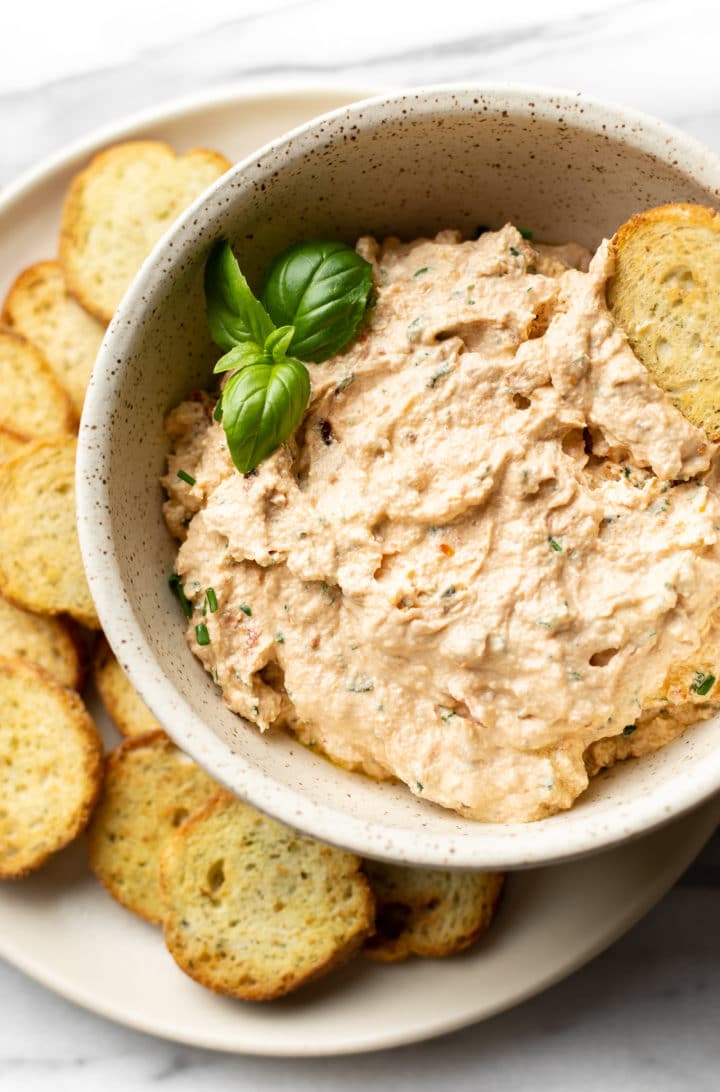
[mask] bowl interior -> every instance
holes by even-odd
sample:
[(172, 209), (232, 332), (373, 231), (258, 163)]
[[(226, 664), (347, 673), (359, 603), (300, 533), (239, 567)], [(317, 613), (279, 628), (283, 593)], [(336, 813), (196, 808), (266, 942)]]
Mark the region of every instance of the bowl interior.
[(217, 352), (207, 339), (201, 275), (209, 247), (218, 237), (230, 237), (251, 280), (286, 243), (305, 237), (337, 237), (352, 243), (363, 232), (409, 238), (452, 226), (471, 234), (480, 225), (496, 227), (510, 220), (548, 241), (578, 240), (592, 248), (636, 210), (679, 199), (717, 205), (720, 165), (708, 152), (655, 122), (573, 96), (530, 89), (432, 89), (342, 109), (261, 150), (218, 183), (173, 227), (145, 264), (116, 315), (98, 359), (83, 417), (78, 483), (81, 542), (93, 593), (109, 640), (138, 690), (177, 742), (229, 788), (275, 816), (314, 835), (377, 857), (443, 866), (516, 867), (566, 858), (611, 844), (676, 815), (720, 787), (720, 720), (705, 722), (659, 753), (600, 776), (571, 811), (528, 826), (478, 824), (417, 800), (403, 787), (344, 772), (283, 735), (262, 737), (224, 707), (219, 692), (185, 644), (183, 618), (166, 584), (176, 549), (162, 522), (160, 478), (166, 450), (163, 415), (194, 389), (208, 386)]

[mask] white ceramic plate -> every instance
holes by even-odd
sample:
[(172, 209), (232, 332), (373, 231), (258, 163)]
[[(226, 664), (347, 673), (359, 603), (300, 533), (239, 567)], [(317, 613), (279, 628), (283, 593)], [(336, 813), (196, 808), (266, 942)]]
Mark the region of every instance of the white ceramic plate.
[[(720, 819), (720, 802), (716, 801), (649, 836), (603, 854), (568, 865), (512, 875), (496, 925), (484, 941), (466, 955), (443, 961), (416, 961), (395, 967), (357, 962), (292, 998), (267, 1006), (242, 1004), (212, 995), (183, 976), (164, 949), (159, 932), (117, 906), (88, 872), (83, 842), (70, 847), (40, 873), (22, 882), (0, 885), (0, 955), (53, 990), (110, 1019), (180, 1042), (229, 1051), (273, 1055), (318, 1055), (377, 1049), (414, 1041), (455, 1029), (510, 1007), (570, 973), (623, 933), (662, 896), (700, 849)], [(367, 94), (367, 89), (297, 88), (278, 93), (226, 91), (132, 119), (69, 149), (7, 189), (0, 203), (0, 289), (3, 293), (24, 264), (54, 255), (62, 197), (76, 166), (104, 142), (132, 137), (159, 137), (181, 149), (207, 143), (234, 159), (312, 116)]]

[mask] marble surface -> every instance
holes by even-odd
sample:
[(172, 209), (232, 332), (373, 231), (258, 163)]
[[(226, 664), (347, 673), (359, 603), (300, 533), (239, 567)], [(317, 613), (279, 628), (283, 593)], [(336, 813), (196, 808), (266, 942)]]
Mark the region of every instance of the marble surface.
[[(0, 60), (0, 186), (67, 142), (125, 114), (226, 82), (267, 86), (294, 81), (394, 86), (467, 79), (526, 81), (575, 88), (645, 110), (678, 125), (720, 151), (720, 67), (717, 62), (720, 9), (710, 2), (657, 0), (545, 0), (542, 6), (516, 0), (498, 6), (450, 0), (440, 5), (421, 0), (363, 0), (362, 5), (342, 5), (330, 0), (220, 0), (204, 5), (177, 0), (170, 7), (139, 0), (101, 6), (89, 0), (39, 0), (4, 13)], [(482, 1025), (435, 1042), (373, 1056), (317, 1062), (234, 1058), (175, 1046), (114, 1026), (57, 998), (9, 967), (0, 965), (0, 1088), (7, 1092), (168, 1089), (175, 1092), (197, 1088), (209, 1078), (214, 1090), (314, 1089), (434, 1090), (438, 1088), (534, 1090), (539, 1088), (671, 1092), (717, 1090), (720, 1061), (720, 842), (718, 835), (684, 879), (640, 925), (596, 961), (544, 995)]]

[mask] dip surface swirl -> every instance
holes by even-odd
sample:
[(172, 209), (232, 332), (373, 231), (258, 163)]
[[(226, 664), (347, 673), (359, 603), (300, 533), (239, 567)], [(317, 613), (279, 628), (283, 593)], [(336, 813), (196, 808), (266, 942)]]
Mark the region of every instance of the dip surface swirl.
[[(720, 591), (720, 505), (715, 453), (705, 434), (682, 417), (639, 362), (605, 306), (605, 287), (614, 262), (610, 243), (603, 243), (593, 258), (579, 246), (538, 247), (510, 225), (463, 243), (455, 231), (407, 244), (361, 238), (357, 250), (373, 264), (377, 300), (359, 337), (344, 352), (310, 369), (313, 389), (306, 417), (294, 437), (247, 477), (234, 470), (210, 396), (185, 402), (170, 414), (166, 520), (181, 544), (176, 568), (197, 611), (188, 628), (190, 645), (220, 686), (228, 706), (264, 730), (286, 728), (343, 766), (404, 781), (415, 794), (476, 819), (507, 822), (536, 820), (571, 806), (598, 767), (655, 748), (714, 711), (714, 688), (696, 685), (717, 662)], [(199, 616), (207, 588), (214, 589), (218, 609)], [(198, 645), (194, 624), (206, 624), (210, 643)]]

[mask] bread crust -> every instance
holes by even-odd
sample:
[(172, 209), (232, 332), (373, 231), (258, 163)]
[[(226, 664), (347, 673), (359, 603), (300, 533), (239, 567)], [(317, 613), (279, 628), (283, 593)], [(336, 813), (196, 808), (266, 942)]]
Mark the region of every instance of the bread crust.
[(0, 641), (5, 657), (34, 664), (43, 670), (63, 686), (79, 691), (83, 678), (82, 657), (78, 637), (64, 618), (56, 618), (39, 615), (21, 608), (0, 596)]
[(46, 260), (33, 264), (21, 272), (12, 285), (3, 304), (2, 321), (11, 329), (27, 338), (40, 350), (58, 382), (68, 395), (77, 419), (81, 415), (88, 383), (106, 326), (86, 311), (68, 291), (61, 265), (56, 260)]
[[(307, 839), (260, 815), (227, 792), (221, 791), (186, 821), (171, 840), (161, 860), (160, 874), (166, 905), (164, 932), (166, 946), (180, 968), (197, 982), (216, 993), (248, 1001), (265, 1002), (281, 997), (324, 975), (353, 957), (373, 928), (374, 902), (369, 884), (362, 873), (360, 859)], [(264, 953), (235, 957), (231, 922), (226, 925), (225, 936), (216, 932), (203, 908), (214, 906), (213, 893), (199, 882), (209, 860), (219, 855), (227, 858), (233, 852), (229, 837), (220, 842), (212, 828), (213, 820), (226, 818), (235, 838), (246, 837), (249, 825), (258, 827), (257, 839), (265, 839), (274, 851), (270, 853), (264, 841), (263, 872), (251, 871), (252, 880), (235, 870), (236, 884), (226, 896), (229, 906), (247, 908), (249, 900), (256, 898), (252, 930), (246, 920), (244, 937), (251, 936), (256, 943), (265, 929), (268, 933)], [(317, 891), (313, 891), (313, 912), (309, 910), (302, 951), (289, 951), (282, 970), (270, 962), (279, 958), (277, 947), (272, 942), (272, 908), (268, 911), (269, 897), (258, 894), (264, 887), (282, 892), (287, 881), (288, 899), (303, 899), (302, 884), (309, 879), (323, 880), (315, 871), (321, 862), (330, 893), (343, 883), (351, 908), (334, 905), (334, 921), (343, 921), (344, 934), (314, 959), (308, 957), (311, 941), (322, 924), (317, 918)], [(191, 917), (195, 922), (196, 934), (202, 927), (205, 937), (187, 937)], [(208, 831), (208, 847), (202, 847), (202, 837)], [(282, 915), (287, 906), (274, 907)], [(275, 843), (279, 831), (283, 840)], [(300, 856), (308, 871), (300, 866)], [(264, 969), (257, 965), (265, 959)], [(304, 859), (311, 852), (313, 860)], [(333, 913), (329, 904), (325, 912)]]
[[(102, 740), (78, 693), (61, 685), (41, 668), (16, 659), (2, 659), (0, 663), (0, 691), (3, 695), (3, 717), (0, 723), (0, 742), (3, 802), (8, 817), (0, 821), (0, 879), (16, 879), (36, 870), (53, 854), (66, 846), (87, 826), (98, 798), (102, 784)], [(37, 801), (33, 822), (25, 833), (27, 842), (38, 839), (38, 826), (46, 812), (48, 830), (41, 844), (14, 850), (17, 824), (24, 819), (12, 805), (12, 795), (9, 783), (20, 762), (17, 751), (18, 740), (23, 740), (26, 750), (42, 746), (53, 747), (51, 767), (62, 771), (61, 784), (54, 790), (48, 791), (45, 778), (50, 756), (42, 754), (21, 771), (24, 788), (21, 802), (25, 811), (34, 773), (38, 779), (35, 789)], [(56, 718), (49, 731), (44, 731), (40, 736), (19, 730), (25, 720), (31, 721), (37, 704), (43, 701), (43, 712), (53, 711)], [(59, 815), (60, 805), (72, 791), (73, 795), (65, 815)], [(69, 767), (71, 737), (75, 744), (75, 766)]]
[(104, 637), (100, 637), (94, 652), (92, 669), (95, 686), (105, 708), (119, 732), (126, 738), (141, 736), (154, 732), (162, 731), (162, 726), (143, 702), (132, 686)]
[(364, 866), (377, 903), (377, 929), (364, 946), (363, 955), (370, 960), (388, 963), (400, 962), (410, 957), (441, 958), (453, 955), (470, 947), (491, 926), (502, 892), (505, 878), (503, 873), (476, 873), (419, 869), (367, 860)]
[[(163, 917), (158, 870), (159, 855), (172, 831), (176, 812), (180, 822), (216, 791), (217, 786), (208, 775), (183, 755), (162, 730), (126, 739), (106, 756), (103, 792), (87, 833), (90, 865), (99, 880), (116, 901), (138, 916), (154, 924), (161, 924)], [(135, 759), (145, 751), (145, 763)]]
[(0, 427), (0, 465), (7, 462), (21, 452), (24, 446), (28, 441), (24, 438), (13, 431), (4, 427)]
[[(73, 178), (66, 197), (61, 222), (59, 257), (69, 291), (88, 312), (104, 323), (109, 322), (125, 290), (156, 241), (188, 204), (232, 165), (218, 152), (196, 147), (180, 156), (165, 142), (145, 140), (115, 144), (97, 153), (86, 167)], [(180, 199), (177, 195), (161, 220), (148, 209), (149, 195), (132, 187), (126, 189), (122, 176), (105, 180), (118, 168), (138, 164), (145, 160), (164, 161), (167, 167), (173, 162), (198, 165), (199, 183), (186, 192), (183, 178)], [(104, 239), (98, 251), (91, 253), (93, 228), (113, 214), (118, 216), (117, 228)], [(103, 282), (100, 266), (110, 251), (117, 270), (122, 267), (123, 275), (112, 288)], [(128, 222), (143, 223), (142, 240), (129, 240), (126, 228)], [(109, 193), (100, 197), (95, 184), (102, 180)], [(102, 216), (97, 216), (97, 202), (104, 206)]]
[(720, 216), (714, 209), (687, 203), (663, 205), (637, 214), (619, 228), (612, 240), (616, 268), (607, 285), (608, 308), (626, 335), (635, 354), (680, 411), (714, 441), (720, 440), (720, 309), (717, 302), (720, 285)]
[(41, 614), (54, 615), (67, 614), (90, 629), (99, 629), (99, 622), (87, 584), (77, 536), (74, 499), (74, 477), (77, 442), (74, 437), (56, 437), (29, 443), (26, 449), (5, 464), (0, 481), (0, 540), (4, 544), (0, 556), (0, 592), (16, 606)]
[(71, 436), (77, 431), (78, 418), (68, 394), (58, 380), (40, 349), (18, 332), (5, 326), (0, 326), (0, 360), (3, 394), (0, 404), (0, 427), (18, 439), (27, 441), (46, 437), (53, 434)]

